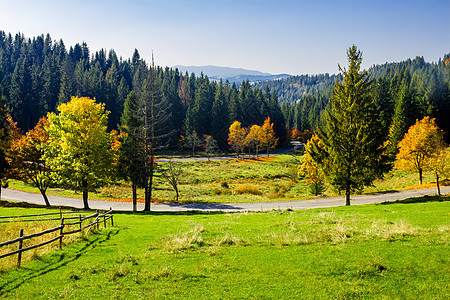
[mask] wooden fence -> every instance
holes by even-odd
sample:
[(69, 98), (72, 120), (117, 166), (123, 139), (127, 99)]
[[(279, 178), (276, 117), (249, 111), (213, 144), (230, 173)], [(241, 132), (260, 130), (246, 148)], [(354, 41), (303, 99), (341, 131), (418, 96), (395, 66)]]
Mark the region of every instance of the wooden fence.
[[(18, 238), (0, 243), (0, 248), (11, 244), (18, 243), (18, 248), (17, 250), (0, 255), (0, 259), (6, 257), (17, 254), (17, 265), (20, 267), (22, 255), (23, 252), (37, 248), (54, 242), (59, 240), (59, 245), (61, 249), (64, 236), (81, 232), (87, 229), (85, 235), (87, 235), (93, 227), (99, 228), (101, 223), (103, 223), (106, 229), (108, 219), (110, 220), (111, 226), (114, 226), (113, 213), (111, 209), (109, 211), (102, 213), (97, 212), (93, 214), (84, 217), (80, 214), (77, 216), (73, 216), (76, 212), (66, 212), (52, 213), (34, 215), (12, 216), (0, 217), (0, 223), (19, 222), (28, 222), (32, 221), (36, 222), (40, 221), (61, 220), (61, 224), (59, 226), (39, 232), (23, 236), (23, 229), (20, 229)], [(23, 248), (23, 241), (51, 233), (59, 231), (59, 235), (41, 243)], [(64, 231), (64, 229), (69, 229), (70, 227), (71, 230)], [(59, 215), (59, 217), (54, 217), (55, 215)], [(76, 225), (77, 229), (73, 229)], [(86, 219), (89, 222), (86, 224)], [(27, 219), (29, 218), (36, 218), (34, 219)], [(4, 220), (8, 218), (10, 220)]]

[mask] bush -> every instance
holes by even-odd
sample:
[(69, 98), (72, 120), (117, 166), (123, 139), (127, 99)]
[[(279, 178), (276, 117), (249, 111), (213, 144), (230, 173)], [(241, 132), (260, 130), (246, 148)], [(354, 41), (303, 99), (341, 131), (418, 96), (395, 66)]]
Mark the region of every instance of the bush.
[(224, 180), (221, 184), (221, 187), (226, 188), (228, 189), (229, 187), (228, 183), (225, 181)]
[(243, 185), (239, 187), (236, 187), (234, 190), (235, 193), (240, 194), (249, 194), (258, 195), (262, 195), (262, 193), (257, 187), (249, 185)]

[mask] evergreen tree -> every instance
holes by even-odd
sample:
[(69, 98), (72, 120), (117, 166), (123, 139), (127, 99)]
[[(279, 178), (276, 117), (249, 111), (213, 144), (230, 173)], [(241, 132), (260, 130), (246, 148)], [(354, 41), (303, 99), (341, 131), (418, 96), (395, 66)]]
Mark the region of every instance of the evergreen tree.
[(192, 112), (195, 123), (195, 130), (200, 136), (203, 134), (211, 134), (211, 114), (210, 114), (212, 107), (212, 99), (211, 95), (209, 79), (202, 74), (200, 78), (197, 80), (197, 84)]
[(211, 130), (212, 136), (214, 140), (218, 141), (219, 145), (222, 149), (226, 149), (227, 145), (227, 141), (228, 129), (230, 122), (228, 118), (229, 115), (228, 108), (226, 101), (225, 93), (222, 80), (220, 80), (218, 87), (216, 91), (215, 97), (211, 112), (212, 118)]
[(132, 193), (133, 211), (137, 211), (137, 187), (143, 187), (144, 183), (141, 179), (145, 177), (144, 171), (145, 161), (145, 145), (143, 128), (144, 122), (144, 116), (139, 102), (135, 92), (131, 91), (125, 101), (124, 110), (121, 119), (121, 126), (120, 128), (124, 135), (121, 146), (119, 162), (119, 171), (123, 177), (130, 180), (132, 185)]
[(242, 119), (242, 112), (238, 97), (238, 92), (237, 87), (235, 83), (233, 83), (229, 91), (228, 100), (229, 98), (229, 119), (231, 122), (236, 121), (241, 121)]
[(11, 78), (10, 99), (10, 104), (11, 114), (14, 120), (18, 122), (18, 126), (26, 130), (33, 128), (33, 118), (35, 115), (37, 110), (33, 98), (33, 90), (31, 72), (27, 59), (24, 57), (17, 62), (17, 63)]
[(393, 158), (398, 152), (397, 146), (400, 141), (403, 137), (412, 123), (411, 111), (412, 109), (411, 93), (409, 89), (409, 73), (404, 73), (403, 79), (398, 87), (398, 91), (394, 94), (395, 96), (395, 103), (394, 112), (391, 125), (389, 131), (389, 145), (387, 151), (389, 155)]
[(145, 154), (145, 200), (144, 211), (150, 211), (151, 205), (153, 186), (153, 182), (156, 165), (155, 160), (156, 151), (167, 148), (174, 133), (175, 132), (170, 130), (170, 106), (162, 93), (160, 80), (158, 77), (156, 68), (152, 56), (152, 64), (147, 76), (143, 82), (141, 95), (143, 108), (144, 120)]
[(3, 180), (5, 176), (9, 166), (6, 159), (6, 153), (8, 150), (10, 145), (10, 141), (11, 131), (9, 119), (9, 112), (6, 105), (6, 98), (7, 97), (3, 96), (2, 88), (0, 85), (0, 201), (1, 199), (1, 191), (3, 183)]
[(339, 191), (345, 191), (346, 205), (350, 205), (350, 195), (366, 186), (371, 184), (375, 179), (380, 178), (387, 166), (383, 157), (383, 134), (381, 130), (380, 116), (371, 93), (372, 82), (369, 78), (367, 71), (360, 71), (362, 60), (362, 53), (353, 45), (347, 52), (349, 65), (348, 70), (339, 68), (344, 77), (343, 83), (336, 82), (331, 101), (331, 110), (326, 110), (326, 117), (327, 123), (325, 129), (319, 128), (319, 137), (325, 148), (312, 147), (310, 153), (315, 160), (323, 165), (325, 174), (331, 184)]

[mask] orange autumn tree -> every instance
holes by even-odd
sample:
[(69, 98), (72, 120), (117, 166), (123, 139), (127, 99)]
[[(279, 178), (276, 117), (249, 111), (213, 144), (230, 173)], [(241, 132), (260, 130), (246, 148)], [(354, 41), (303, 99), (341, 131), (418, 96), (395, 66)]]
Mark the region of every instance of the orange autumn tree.
[(262, 133), (260, 136), (260, 142), (263, 148), (265, 148), (267, 152), (267, 156), (269, 156), (269, 152), (272, 148), (273, 150), (277, 144), (278, 140), (275, 136), (273, 125), (270, 120), (270, 117), (267, 117), (262, 126)]
[(53, 182), (51, 169), (47, 166), (43, 156), (44, 146), (49, 143), (49, 136), (45, 128), (49, 126), (48, 120), (44, 117), (42, 117), (36, 126), (24, 135), (12, 141), (11, 149), (8, 154), (10, 160), (11, 170), (14, 178), (27, 183), (31, 183), (38, 188), (44, 200), (46, 206), (50, 208), (50, 204), (46, 192), (48, 188)]
[(296, 128), (294, 128), (291, 133), (291, 139), (294, 140), (298, 140), (301, 134), (301, 132)]
[(228, 143), (236, 153), (239, 160), (239, 155), (243, 152), (245, 145), (246, 129), (241, 127), (241, 123), (239, 121), (235, 121), (230, 125), (229, 130)]
[(323, 171), (322, 166), (317, 163), (311, 156), (310, 151), (312, 150), (313, 144), (317, 147), (324, 148), (319, 138), (315, 134), (308, 142), (305, 147), (305, 153), (302, 159), (302, 164), (298, 170), (298, 176), (303, 178), (310, 187), (312, 193), (316, 196), (322, 193), (324, 190), (325, 175)]
[(430, 169), (430, 159), (439, 151), (439, 147), (436, 146), (443, 143), (443, 131), (435, 124), (435, 119), (427, 116), (421, 120), (417, 120), (415, 124), (409, 128), (403, 139), (398, 143), (399, 152), (396, 156), (396, 160), (395, 164), (397, 168), (409, 171), (417, 171), (419, 174), (419, 184), (422, 184), (422, 172)]

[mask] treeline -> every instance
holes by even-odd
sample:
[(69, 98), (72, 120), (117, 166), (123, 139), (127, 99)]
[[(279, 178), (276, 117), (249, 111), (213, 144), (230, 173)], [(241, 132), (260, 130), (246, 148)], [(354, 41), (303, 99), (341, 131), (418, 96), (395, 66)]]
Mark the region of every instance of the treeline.
[[(0, 83), (13, 119), (23, 131), (28, 131), (36, 125), (39, 119), (48, 112), (54, 112), (59, 104), (68, 102), (72, 96), (95, 98), (97, 102), (105, 104), (106, 110), (110, 111), (108, 122), (108, 129), (118, 129), (125, 101), (130, 92), (142, 89), (138, 71), (148, 64), (140, 56), (136, 49), (131, 58), (125, 60), (118, 57), (114, 50), (101, 50), (91, 54), (88, 45), (84, 43), (67, 48), (62, 40), (53, 42), (49, 34), (28, 39), (22, 34), (10, 35), (0, 30)], [(156, 74), (160, 83), (159, 89), (168, 104), (169, 126), (168, 132), (186, 135), (194, 131), (200, 134), (212, 135), (223, 149), (227, 147), (227, 137), (229, 125), (236, 120), (247, 126), (255, 124), (261, 125), (268, 116), (272, 121), (281, 146), (286, 139), (286, 127), (277, 96), (268, 89), (252, 88), (249, 82), (243, 82), (239, 88), (234, 84), (210, 81), (203, 73), (198, 77), (193, 74), (182, 74), (176, 69), (156, 67)], [(178, 138), (172, 138), (171, 146), (176, 147)]]
[[(448, 61), (450, 54), (446, 54), (445, 59), (435, 63), (427, 63), (420, 56), (413, 60), (409, 59), (403, 62), (374, 66), (368, 70), (369, 77), (376, 82), (372, 90), (379, 109), (382, 113), (384, 133), (392, 135), (397, 143), (416, 120), (428, 116), (436, 119), (437, 125), (446, 132), (450, 132), (450, 79), (450, 65)], [(329, 102), (331, 96), (332, 86), (328, 89), (320, 89), (320, 83), (312, 82), (313, 86), (308, 90), (312, 93), (295, 100), (292, 104), (282, 103), (282, 110), (289, 128), (303, 130), (325, 124), (323, 113)], [(324, 77), (324, 85), (329, 85), (332, 77)], [(295, 87), (296, 81), (290, 81), (291, 87)], [(339, 76), (335, 76), (332, 80), (339, 80)], [(276, 87), (272, 86), (275, 92), (279, 93)], [(277, 82), (282, 86), (285, 84)]]
[(285, 79), (281, 79), (257, 82), (254, 86), (262, 88), (268, 85), (270, 89), (275, 91), (279, 99), (280, 103), (294, 103), (309, 95), (315, 96), (322, 95), (330, 96), (333, 88), (336, 81), (342, 81), (342, 75), (331, 75), (327, 74), (309, 75), (310, 74), (292, 76)]

